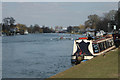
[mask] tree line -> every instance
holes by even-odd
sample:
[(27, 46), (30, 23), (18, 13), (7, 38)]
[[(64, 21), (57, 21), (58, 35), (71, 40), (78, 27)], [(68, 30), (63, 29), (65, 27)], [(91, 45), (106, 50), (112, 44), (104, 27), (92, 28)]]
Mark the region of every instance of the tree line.
[[(84, 25), (76, 26), (68, 26), (67, 28), (67, 32), (71, 33), (72, 32), (76, 33), (83, 32), (88, 28), (95, 29), (96, 31), (103, 30), (106, 32), (111, 32), (113, 29), (115, 24), (117, 26), (117, 30), (120, 29), (120, 8), (117, 12), (117, 10), (112, 10), (107, 13), (104, 13), (103, 16), (99, 16), (96, 14), (90, 15), (88, 16), (88, 20), (85, 21)], [(48, 27), (47, 27), (43, 25), (44, 26), (39, 26), (38, 24), (32, 25), (29, 26), (29, 27), (24, 24), (19, 24), (21, 23), (15, 24), (16, 20), (12, 17), (7, 17), (3, 19), (3, 23), (1, 25), (2, 29), (2, 33), (7, 35), (11, 35), (19, 33), (22, 34), (24, 34), (25, 31), (28, 31), (30, 33), (54, 33), (55, 31), (55, 29)]]
[(120, 24), (119, 24), (120, 20), (118, 20), (119, 18), (117, 17), (120, 17), (120, 13), (116, 10), (112, 10), (107, 13), (104, 13), (102, 17), (99, 16), (95, 14), (94, 15), (90, 15), (89, 14), (88, 19), (89, 20), (85, 21), (85, 28), (90, 27), (92, 29), (96, 29), (97, 31), (100, 30), (104, 30), (106, 32), (111, 32), (113, 29), (115, 24), (116, 25), (118, 30), (120, 27), (119, 25), (120, 25)]
[(2, 29), (2, 33), (8, 35), (6, 36), (13, 35), (20, 33), (18, 34), (24, 34), (25, 31), (28, 31), (30, 33), (54, 33), (55, 31), (51, 28), (43, 26), (41, 28), (38, 24), (32, 25), (29, 26), (29, 27), (24, 24), (19, 24), (21, 23), (15, 24), (16, 20), (12, 17), (7, 17), (3, 19), (3, 23), (1, 25)]

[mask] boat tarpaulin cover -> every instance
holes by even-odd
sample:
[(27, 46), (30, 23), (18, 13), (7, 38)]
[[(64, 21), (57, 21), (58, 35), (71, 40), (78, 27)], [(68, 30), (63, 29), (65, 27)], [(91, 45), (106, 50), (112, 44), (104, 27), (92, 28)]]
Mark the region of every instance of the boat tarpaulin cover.
[(83, 41), (79, 43), (77, 42), (76, 41), (77, 48), (77, 52), (76, 50), (75, 55), (79, 55), (77, 56), (84, 55), (92, 55), (88, 49), (88, 47), (90, 43), (91, 42), (85, 42), (82, 40)]

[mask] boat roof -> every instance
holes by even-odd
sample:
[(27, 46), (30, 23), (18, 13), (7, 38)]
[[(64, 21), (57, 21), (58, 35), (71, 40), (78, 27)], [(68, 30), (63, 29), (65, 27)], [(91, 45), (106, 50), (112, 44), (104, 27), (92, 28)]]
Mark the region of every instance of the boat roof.
[(103, 37), (96, 40), (93, 40), (93, 43), (98, 43), (108, 40), (113, 38), (111, 37)]

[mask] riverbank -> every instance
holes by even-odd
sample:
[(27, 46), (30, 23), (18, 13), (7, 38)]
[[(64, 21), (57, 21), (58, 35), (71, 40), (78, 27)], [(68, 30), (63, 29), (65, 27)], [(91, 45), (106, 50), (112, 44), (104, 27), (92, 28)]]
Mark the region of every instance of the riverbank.
[(66, 71), (59, 73), (49, 78), (118, 78), (118, 53), (120, 53), (120, 48), (118, 49), (119, 48), (115, 49), (109, 52), (107, 52), (105, 56), (101, 55), (94, 58), (88, 61), (82, 63), (78, 65), (76, 65), (72, 67), (71, 68), (66, 70)]

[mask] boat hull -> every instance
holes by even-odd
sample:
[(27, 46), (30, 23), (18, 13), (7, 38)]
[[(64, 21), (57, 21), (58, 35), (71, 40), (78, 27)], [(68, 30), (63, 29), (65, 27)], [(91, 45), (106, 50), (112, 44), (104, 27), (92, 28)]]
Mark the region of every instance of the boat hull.
[(104, 54), (109, 51), (115, 48), (114, 42), (112, 37), (110, 38), (105, 38), (97, 40), (92, 40), (82, 39), (78, 39), (74, 41), (73, 50), (73, 52), (71, 58), (71, 63), (76, 63), (77, 61), (88, 60), (94, 58), (94, 57), (99, 55)]

